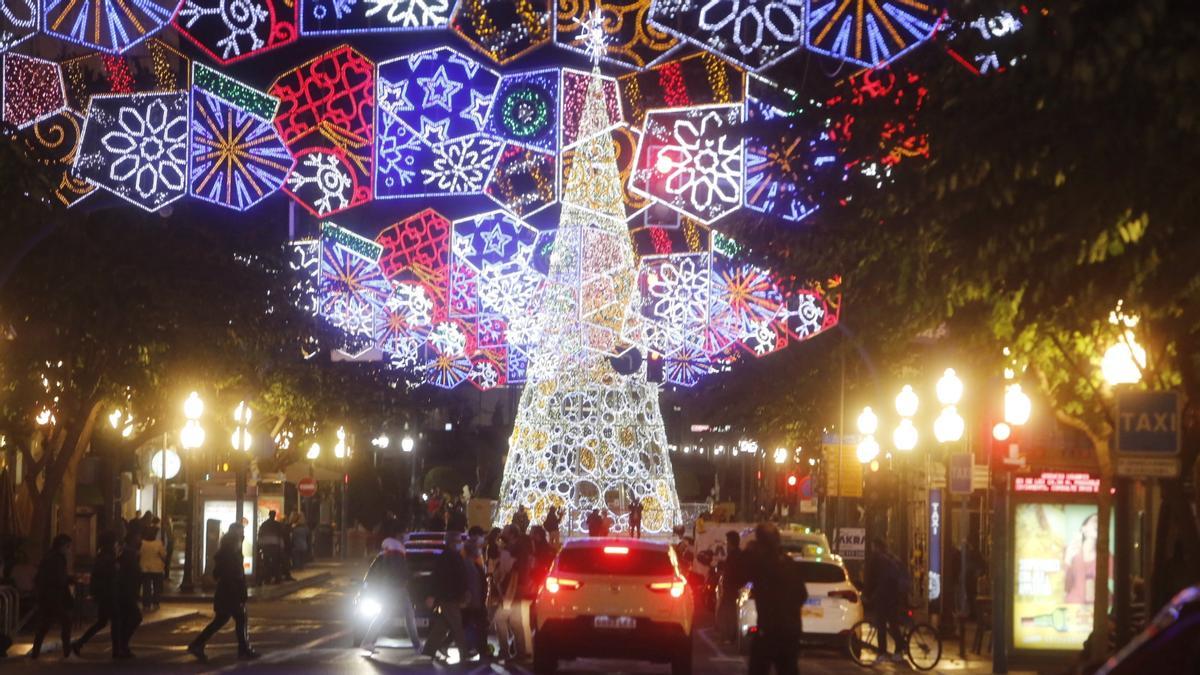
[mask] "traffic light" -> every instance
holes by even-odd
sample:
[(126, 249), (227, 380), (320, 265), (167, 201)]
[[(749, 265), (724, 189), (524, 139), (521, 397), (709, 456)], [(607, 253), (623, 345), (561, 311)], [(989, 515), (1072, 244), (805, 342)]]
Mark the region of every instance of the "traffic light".
[(787, 483), (790, 488), (795, 488), (798, 480), (796, 475), (794, 473), (788, 475), (787, 479)]

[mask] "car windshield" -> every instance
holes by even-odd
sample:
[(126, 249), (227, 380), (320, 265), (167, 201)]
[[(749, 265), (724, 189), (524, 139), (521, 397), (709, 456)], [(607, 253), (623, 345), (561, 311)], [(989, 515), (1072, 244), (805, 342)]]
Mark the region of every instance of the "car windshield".
[(584, 546), (563, 548), (558, 560), (558, 571), (564, 573), (656, 576), (669, 576), (675, 574), (675, 568), (667, 551), (658, 549), (642, 549), (630, 547), (615, 547)]
[(799, 562), (801, 575), (805, 582), (816, 583), (840, 583), (846, 581), (846, 571), (840, 566), (835, 564), (806, 561)]

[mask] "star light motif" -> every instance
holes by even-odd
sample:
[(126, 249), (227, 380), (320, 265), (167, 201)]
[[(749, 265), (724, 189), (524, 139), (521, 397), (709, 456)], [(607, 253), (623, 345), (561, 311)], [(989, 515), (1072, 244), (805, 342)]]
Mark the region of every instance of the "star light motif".
[(439, 106), (452, 113), (452, 100), (455, 93), (462, 89), (463, 85), (448, 78), (444, 65), (438, 68), (433, 77), (417, 77), (417, 82), (424, 89), (423, 107)]
[(484, 254), (493, 253), (497, 255), (503, 255), (505, 248), (512, 239), (510, 235), (505, 234), (501, 229), (500, 225), (496, 224), (491, 231), (481, 232), (480, 237), (485, 241)]

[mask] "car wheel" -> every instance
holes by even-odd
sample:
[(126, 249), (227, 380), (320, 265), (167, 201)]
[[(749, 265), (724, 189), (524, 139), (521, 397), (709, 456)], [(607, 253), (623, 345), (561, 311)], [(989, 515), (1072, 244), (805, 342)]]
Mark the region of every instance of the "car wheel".
[(679, 648), (671, 662), (671, 669), (672, 675), (692, 675), (693, 651), (690, 636)]

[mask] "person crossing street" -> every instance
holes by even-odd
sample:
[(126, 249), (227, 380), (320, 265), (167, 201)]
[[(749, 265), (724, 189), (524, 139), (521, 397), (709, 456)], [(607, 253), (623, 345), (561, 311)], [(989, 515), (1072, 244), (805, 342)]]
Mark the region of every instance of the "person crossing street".
[(250, 646), (246, 608), (248, 594), (243, 564), (242, 545), (244, 534), (243, 526), (234, 522), (220, 541), (213, 572), (217, 585), (214, 597), (214, 617), (197, 638), (188, 645), (187, 651), (202, 663), (207, 661), (204, 645), (232, 618), (235, 624), (239, 660), (257, 659), (259, 654)]

